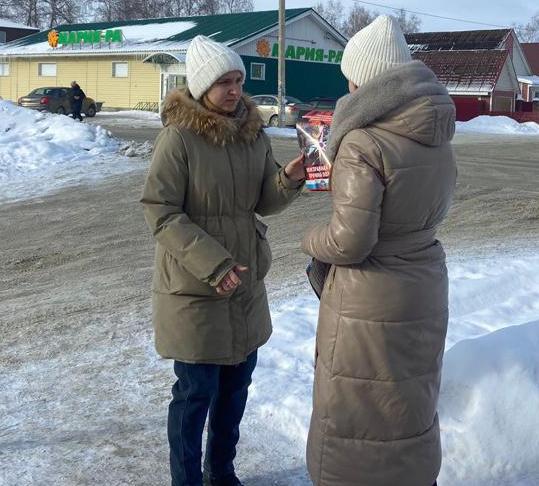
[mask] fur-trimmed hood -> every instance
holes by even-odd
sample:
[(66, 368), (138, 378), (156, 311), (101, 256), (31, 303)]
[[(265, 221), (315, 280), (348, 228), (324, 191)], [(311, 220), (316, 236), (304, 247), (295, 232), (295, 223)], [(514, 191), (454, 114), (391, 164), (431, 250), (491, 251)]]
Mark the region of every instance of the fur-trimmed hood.
[(455, 126), (455, 107), (446, 89), (437, 79), (434, 73), (421, 61), (413, 61), (390, 69), (359, 88), (354, 92), (344, 96), (337, 103), (331, 127), (327, 150), (327, 154), (330, 160), (334, 160), (342, 140), (349, 131), (373, 125), (414, 140), (424, 145), (437, 146), (453, 137)]
[(215, 145), (223, 146), (233, 143), (241, 143), (252, 144), (258, 137), (263, 125), (262, 120), (254, 103), (245, 94), (241, 99), (237, 109), (233, 116), (226, 116), (210, 110), (205, 107), (198, 101), (193, 98), (187, 89), (183, 90), (176, 89), (170, 92), (165, 99), (162, 110), (161, 118), (165, 126), (172, 125), (191, 130), (197, 134), (202, 136), (209, 142)]

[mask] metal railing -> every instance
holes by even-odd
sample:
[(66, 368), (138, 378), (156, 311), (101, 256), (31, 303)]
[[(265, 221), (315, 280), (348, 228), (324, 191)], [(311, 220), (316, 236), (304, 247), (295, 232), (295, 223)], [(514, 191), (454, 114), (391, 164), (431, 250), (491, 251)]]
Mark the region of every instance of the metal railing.
[(134, 105), (133, 110), (148, 111), (156, 112), (156, 114), (159, 110), (159, 102), (140, 101)]

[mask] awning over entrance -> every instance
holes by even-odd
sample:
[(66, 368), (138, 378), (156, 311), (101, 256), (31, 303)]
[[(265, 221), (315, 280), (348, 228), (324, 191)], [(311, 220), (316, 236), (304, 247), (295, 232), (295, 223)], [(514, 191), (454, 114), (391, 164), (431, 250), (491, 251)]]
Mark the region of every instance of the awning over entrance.
[(186, 62), (185, 61), (185, 54), (165, 52), (157, 52), (159, 53), (154, 53), (146, 57), (143, 61), (145, 63), (150, 63), (162, 65), (182, 63)]

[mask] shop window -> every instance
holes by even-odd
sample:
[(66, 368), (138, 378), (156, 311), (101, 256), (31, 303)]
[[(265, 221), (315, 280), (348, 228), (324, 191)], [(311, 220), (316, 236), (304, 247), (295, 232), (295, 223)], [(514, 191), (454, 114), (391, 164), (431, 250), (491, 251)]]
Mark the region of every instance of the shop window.
[(124, 78), (128, 77), (128, 62), (112, 62), (112, 76), (118, 78)]
[(38, 75), (44, 77), (55, 77), (57, 72), (57, 67), (56, 63), (39, 63), (38, 66)]
[(6, 43), (6, 32), (2, 31), (0, 31), (0, 43)]
[(10, 72), (8, 63), (0, 63), (0, 76), (9, 76)]
[(266, 65), (263, 63), (250, 63), (250, 76), (251, 80), (260, 80), (264, 81), (265, 79), (265, 69)]

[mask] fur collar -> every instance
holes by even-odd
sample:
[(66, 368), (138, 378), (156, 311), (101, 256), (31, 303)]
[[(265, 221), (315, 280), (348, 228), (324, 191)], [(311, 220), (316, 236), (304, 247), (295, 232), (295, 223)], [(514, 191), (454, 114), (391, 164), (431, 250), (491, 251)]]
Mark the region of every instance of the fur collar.
[(344, 96), (338, 101), (331, 126), (327, 150), (329, 160), (334, 160), (342, 140), (349, 131), (356, 129), (363, 128), (386, 116), (395, 110), (421, 97), (437, 95), (448, 95), (446, 88), (439, 82), (433, 72), (422, 61), (413, 61), (390, 69), (359, 88), (354, 92)]
[(255, 104), (247, 96), (243, 96), (234, 115), (230, 117), (208, 110), (199, 102), (193, 99), (188, 90), (173, 90), (167, 96), (164, 102), (161, 117), (165, 126), (172, 125), (190, 130), (203, 137), (212, 144), (222, 146), (233, 143), (242, 143), (251, 144), (258, 138), (263, 124)]

